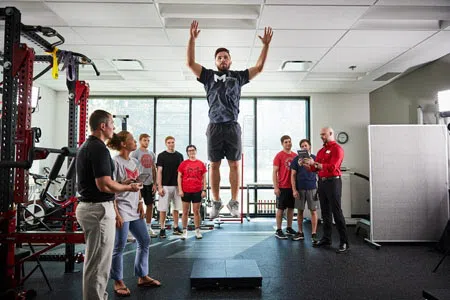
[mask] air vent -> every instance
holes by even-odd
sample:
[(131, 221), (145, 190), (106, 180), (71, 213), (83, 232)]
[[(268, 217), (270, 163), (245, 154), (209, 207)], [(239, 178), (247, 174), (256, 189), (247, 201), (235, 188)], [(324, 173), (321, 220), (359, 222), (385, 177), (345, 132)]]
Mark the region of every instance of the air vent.
[(113, 59), (112, 62), (118, 71), (140, 71), (144, 70), (143, 64), (138, 60), (136, 59)]
[(290, 61), (283, 61), (283, 62), (280, 67), (280, 71), (295, 72), (305, 72), (309, 70), (313, 64), (312, 61), (292, 60), (288, 60)]
[(376, 81), (388, 81), (397, 76), (401, 74), (400, 72), (388, 72), (379, 77), (373, 80)]

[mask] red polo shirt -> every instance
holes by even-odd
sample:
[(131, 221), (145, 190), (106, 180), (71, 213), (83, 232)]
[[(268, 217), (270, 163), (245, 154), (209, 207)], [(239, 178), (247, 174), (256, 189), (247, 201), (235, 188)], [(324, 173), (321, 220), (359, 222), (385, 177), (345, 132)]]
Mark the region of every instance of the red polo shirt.
[(313, 166), (310, 167), (311, 171), (318, 171), (318, 175), (320, 178), (324, 178), (338, 176), (342, 174), (340, 170), (341, 164), (343, 160), (344, 156), (344, 150), (334, 141), (325, 143), (323, 148), (319, 150), (315, 161), (322, 164), (322, 169), (318, 170)]

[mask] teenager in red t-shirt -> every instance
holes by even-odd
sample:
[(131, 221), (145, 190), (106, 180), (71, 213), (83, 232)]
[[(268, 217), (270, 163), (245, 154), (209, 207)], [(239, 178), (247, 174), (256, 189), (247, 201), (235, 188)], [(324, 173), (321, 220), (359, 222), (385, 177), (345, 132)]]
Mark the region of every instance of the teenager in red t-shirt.
[(179, 194), (182, 198), (183, 211), (182, 218), (183, 233), (181, 237), (183, 240), (187, 238), (187, 221), (191, 202), (193, 203), (193, 207), (195, 230), (196, 239), (201, 239), (202, 235), (200, 232), (200, 209), (201, 201), (206, 195), (206, 173), (207, 171), (205, 165), (202, 161), (196, 159), (196, 155), (197, 151), (195, 145), (190, 145), (185, 149), (188, 155), (188, 159), (182, 162), (178, 168), (178, 186)]
[[(297, 155), (291, 151), (292, 146), (291, 139), (288, 135), (285, 135), (280, 138), (283, 149), (276, 155), (273, 162), (273, 178), (274, 192), (277, 197), (276, 205), (277, 205), (276, 219), (277, 229), (275, 233), (275, 236), (280, 239), (287, 239), (287, 235), (295, 235), (296, 231), (292, 229), (292, 223), (294, 211), (295, 200), (293, 196), (291, 181), (290, 179), (291, 173), (290, 165), (292, 161)], [(285, 209), (287, 209), (287, 223), (286, 234), (281, 230), (283, 214)]]

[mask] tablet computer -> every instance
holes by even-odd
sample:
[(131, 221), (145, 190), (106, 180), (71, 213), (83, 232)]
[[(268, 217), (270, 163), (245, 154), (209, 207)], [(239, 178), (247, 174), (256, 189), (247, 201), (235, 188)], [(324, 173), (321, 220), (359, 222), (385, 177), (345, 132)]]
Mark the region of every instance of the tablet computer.
[(308, 150), (305, 150), (301, 149), (303, 150), (298, 150), (297, 152), (300, 159), (310, 158), (310, 154), (309, 154)]
[(139, 183), (143, 183), (149, 178), (151, 174), (147, 173), (142, 173), (144, 174), (141, 174), (134, 180)]

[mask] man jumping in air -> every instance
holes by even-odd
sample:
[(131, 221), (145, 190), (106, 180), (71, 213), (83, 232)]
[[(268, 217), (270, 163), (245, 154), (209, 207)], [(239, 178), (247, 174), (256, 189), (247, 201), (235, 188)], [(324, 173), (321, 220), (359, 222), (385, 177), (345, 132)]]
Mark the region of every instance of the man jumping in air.
[(273, 34), (272, 28), (268, 27), (265, 28), (263, 37), (259, 37), (264, 46), (255, 66), (243, 71), (230, 71), (231, 57), (228, 48), (218, 48), (215, 53), (215, 63), (218, 71), (207, 69), (195, 61), (195, 41), (200, 32), (197, 21), (192, 21), (190, 29), (190, 36), (187, 49), (187, 65), (204, 86), (207, 94), (207, 99), (209, 106), (209, 116), (210, 122), (206, 131), (208, 148), (208, 158), (211, 162), (210, 182), (214, 201), (210, 218), (216, 218), (223, 207), (219, 194), (220, 182), (220, 170), (221, 160), (225, 157), (228, 161), (230, 172), (231, 199), (227, 205), (232, 216), (239, 217), (239, 204), (237, 200), (239, 187), (239, 163), (242, 151), (241, 138), (241, 128), (237, 121), (239, 112), (239, 104), (241, 93), (241, 87), (246, 84), (263, 70), (269, 47)]

